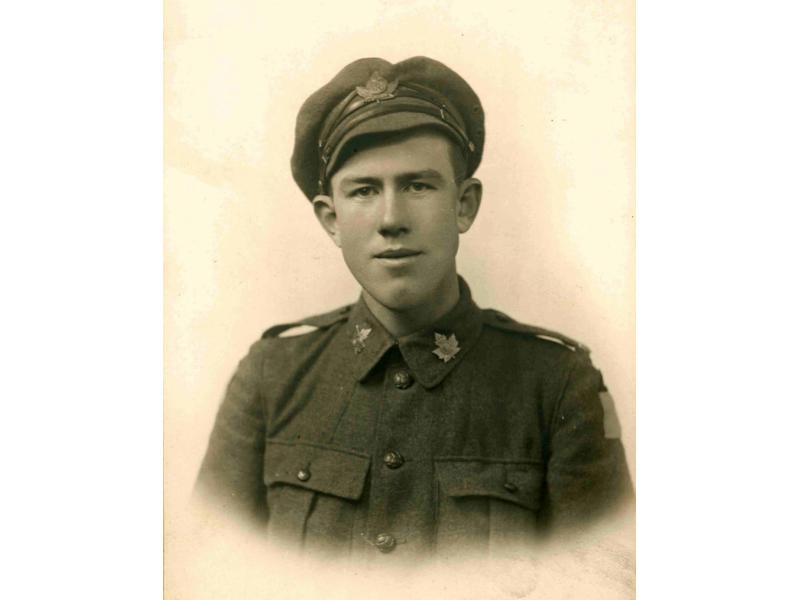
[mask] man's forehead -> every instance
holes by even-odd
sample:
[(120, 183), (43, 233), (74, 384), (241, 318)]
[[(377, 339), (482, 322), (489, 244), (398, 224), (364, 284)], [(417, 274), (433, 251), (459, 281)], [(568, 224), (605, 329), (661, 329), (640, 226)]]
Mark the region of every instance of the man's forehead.
[(451, 154), (450, 143), (442, 136), (435, 133), (422, 132), (402, 137), (404, 138), (373, 141), (367, 144), (355, 146), (350, 154), (332, 177), (333, 183), (369, 177), (381, 178), (410, 176), (441, 177), (452, 176)]

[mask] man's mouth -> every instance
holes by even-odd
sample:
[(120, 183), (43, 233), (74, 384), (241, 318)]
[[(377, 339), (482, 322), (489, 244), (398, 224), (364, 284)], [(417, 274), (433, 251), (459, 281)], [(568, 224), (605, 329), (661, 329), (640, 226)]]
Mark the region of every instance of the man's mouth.
[(414, 256), (421, 254), (421, 252), (409, 249), (403, 248), (399, 248), (395, 249), (389, 249), (375, 255), (375, 258), (390, 259), (397, 259), (409, 257)]

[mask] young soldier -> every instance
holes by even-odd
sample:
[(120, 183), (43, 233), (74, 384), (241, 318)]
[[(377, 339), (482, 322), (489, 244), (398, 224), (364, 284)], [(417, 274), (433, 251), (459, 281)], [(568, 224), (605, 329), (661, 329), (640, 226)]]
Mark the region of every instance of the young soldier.
[[(587, 523), (630, 493), (630, 481), (619, 439), (606, 439), (601, 395), (605, 390), (600, 373), (592, 367), (587, 348), (559, 334), (519, 323), (497, 311), (478, 308), (455, 268), (459, 236), (471, 229), (482, 200), (482, 183), (473, 177), (484, 147), (484, 113), (477, 95), (461, 77), (441, 63), (420, 56), (393, 65), (379, 58), (354, 61), (304, 103), (298, 116), (292, 171), (326, 233), (341, 250), (346, 264), (363, 289), (357, 304), (267, 330), (238, 366), (219, 412), (197, 485), (231, 511), (240, 511), (266, 521), (266, 534), (283, 542), (363, 556), (415, 556), (458, 549), (488, 550), (537, 540), (556, 527)], [(311, 326), (312, 332), (292, 335), (300, 325)]]

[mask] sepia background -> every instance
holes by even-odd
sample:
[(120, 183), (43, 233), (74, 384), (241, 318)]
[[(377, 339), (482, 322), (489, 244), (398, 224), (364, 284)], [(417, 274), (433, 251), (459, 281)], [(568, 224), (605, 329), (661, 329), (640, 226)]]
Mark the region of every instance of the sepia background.
[(486, 143), (483, 161), (476, 174), (484, 183), (484, 202), (474, 228), (461, 239), (458, 264), (480, 306), (500, 309), (518, 320), (559, 331), (589, 346), (616, 404), (629, 464), (635, 478), (634, 162), (634, 7), (631, 1), (609, 3), (557, 0), (542, 2), (373, 1), (272, 3), (237, 1), (166, 0), (165, 13), (165, 509), (169, 588), (171, 534), (185, 509), (224, 388), (238, 362), (265, 328), (354, 302), (359, 292), (337, 249), (324, 234), (289, 171), (296, 114), (302, 102), (350, 61), (370, 55), (396, 62), (419, 54), (440, 60), (462, 75), (480, 96), (486, 113)]

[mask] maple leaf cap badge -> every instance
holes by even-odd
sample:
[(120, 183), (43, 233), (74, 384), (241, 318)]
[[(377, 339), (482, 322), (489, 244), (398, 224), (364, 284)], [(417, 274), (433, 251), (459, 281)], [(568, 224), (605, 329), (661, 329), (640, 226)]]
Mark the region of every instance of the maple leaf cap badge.
[(434, 333), (436, 349), (432, 351), (437, 357), (446, 363), (455, 357), (455, 356), (460, 350), (455, 334), (451, 334), (449, 337), (439, 333)]
[(363, 86), (356, 86), (356, 91), (359, 96), (366, 101), (370, 102), (390, 99), (394, 97), (394, 93), (398, 85), (398, 79), (390, 83), (375, 70)]

